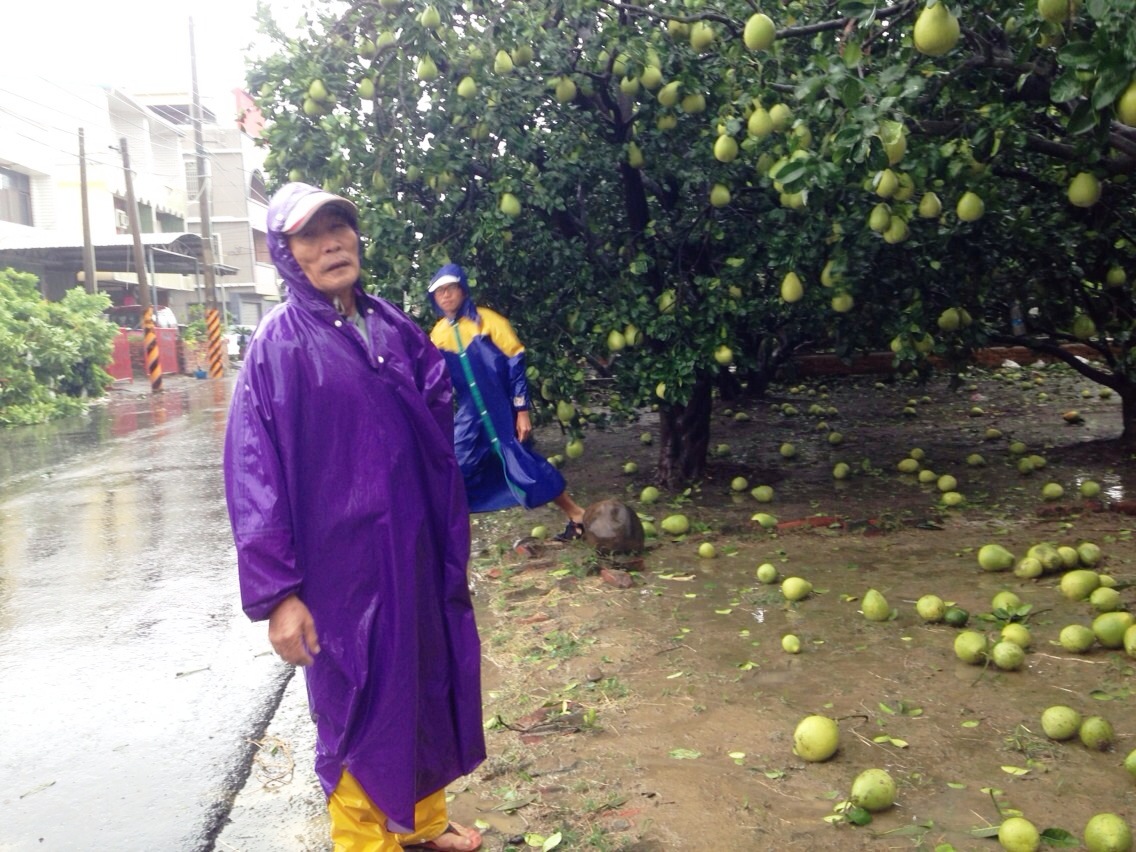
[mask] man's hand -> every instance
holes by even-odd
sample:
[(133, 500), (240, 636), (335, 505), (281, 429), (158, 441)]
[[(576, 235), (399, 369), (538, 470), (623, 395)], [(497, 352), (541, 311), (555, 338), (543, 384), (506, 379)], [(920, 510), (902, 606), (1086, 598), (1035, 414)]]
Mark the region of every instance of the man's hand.
[(532, 432), (532, 425), (530, 415), (528, 410), (516, 411), (515, 421), (516, 435), (518, 440), (523, 443), (528, 439)]
[(269, 616), (268, 637), (275, 651), (284, 661), (294, 665), (306, 666), (312, 664), (314, 655), (319, 653), (320, 649), (314, 620), (308, 608), (297, 595), (291, 595), (280, 602)]

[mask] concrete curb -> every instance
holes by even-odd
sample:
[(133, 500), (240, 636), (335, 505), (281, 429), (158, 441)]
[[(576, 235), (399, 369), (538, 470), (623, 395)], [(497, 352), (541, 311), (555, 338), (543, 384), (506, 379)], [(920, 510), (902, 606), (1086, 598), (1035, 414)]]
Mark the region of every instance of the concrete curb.
[(330, 852), (329, 826), (324, 796), (313, 769), (315, 727), (309, 715), (303, 672), (297, 671), (285, 689), (280, 705), (267, 730), (247, 781), (234, 800), (227, 824), (217, 836), (214, 849), (225, 852), (280, 852), (285, 849), (303, 852)]

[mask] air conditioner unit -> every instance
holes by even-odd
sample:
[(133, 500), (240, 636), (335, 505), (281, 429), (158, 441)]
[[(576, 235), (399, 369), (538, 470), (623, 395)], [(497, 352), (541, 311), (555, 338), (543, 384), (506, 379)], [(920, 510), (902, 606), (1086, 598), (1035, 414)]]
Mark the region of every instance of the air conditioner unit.
[(130, 226), (129, 216), (125, 210), (115, 209), (115, 222), (116, 228), (124, 231), (129, 230)]

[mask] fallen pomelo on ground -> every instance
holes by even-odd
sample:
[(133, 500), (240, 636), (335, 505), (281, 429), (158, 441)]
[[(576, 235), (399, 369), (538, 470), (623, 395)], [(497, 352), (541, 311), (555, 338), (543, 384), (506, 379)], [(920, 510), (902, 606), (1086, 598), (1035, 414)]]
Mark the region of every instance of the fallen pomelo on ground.
[(1095, 715), (1083, 718), (1078, 731), (1078, 737), (1085, 746), (1091, 749), (1099, 751), (1108, 751), (1112, 746), (1115, 739), (1114, 729), (1109, 721), (1100, 716)]
[(867, 620), (877, 622), (887, 621), (890, 616), (890, 607), (885, 597), (878, 591), (870, 588), (862, 600), (861, 610)]
[(788, 601), (793, 602), (799, 601), (807, 597), (812, 591), (812, 584), (808, 581), (799, 577), (788, 577), (782, 582), (781, 587), (782, 594)]
[(1122, 818), (1112, 813), (1100, 813), (1093, 816), (1086, 825), (1084, 831), (1084, 843), (1089, 852), (1129, 852), (1133, 846), (1133, 836), (1130, 828)]
[(869, 769), (860, 773), (853, 782), (850, 795), (850, 802), (870, 812), (878, 812), (891, 807), (894, 803), (897, 790), (894, 780), (886, 770), (880, 769)]
[(943, 600), (939, 596), (932, 594), (928, 594), (919, 598), (916, 603), (916, 611), (920, 618), (926, 622), (931, 623), (937, 623), (943, 621), (947, 608)]
[(1041, 716), (1041, 726), (1046, 736), (1052, 739), (1062, 741), (1071, 739), (1077, 736), (1082, 720), (1082, 714), (1067, 705), (1055, 705), (1045, 709)]
[(1000, 825), (997, 836), (999, 843), (1006, 852), (1037, 852), (1041, 844), (1041, 836), (1034, 824), (1025, 818), (1016, 816), (1005, 819)]
[(794, 733), (794, 753), (808, 762), (819, 762), (827, 760), (836, 752), (839, 746), (839, 727), (834, 719), (821, 715), (809, 715), (799, 722)]
[(985, 544), (979, 550), (976, 558), (983, 571), (994, 572), (1009, 571), (1013, 566), (1016, 558), (1006, 548), (999, 544)]
[(972, 630), (964, 630), (957, 635), (954, 642), (954, 650), (957, 657), (964, 662), (973, 665), (980, 664), (985, 658), (987, 647), (986, 637), (982, 633)]
[(688, 532), (690, 528), (690, 521), (685, 515), (679, 514), (667, 516), (660, 524), (661, 529), (666, 533), (672, 535), (682, 535)]

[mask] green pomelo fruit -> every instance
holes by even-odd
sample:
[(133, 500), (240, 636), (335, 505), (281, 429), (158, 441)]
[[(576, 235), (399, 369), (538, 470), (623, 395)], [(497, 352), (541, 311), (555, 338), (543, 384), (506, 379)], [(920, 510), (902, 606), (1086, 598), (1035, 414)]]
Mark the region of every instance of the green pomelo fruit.
[(1091, 605), (1097, 612), (1104, 613), (1111, 613), (1120, 609), (1121, 605), (1121, 598), (1119, 593), (1115, 588), (1105, 587), (1099, 587), (1089, 596), (1089, 601)]
[(640, 501), (644, 503), (651, 504), (655, 503), (659, 499), (660, 493), (656, 487), (652, 486), (646, 486), (642, 491), (640, 495)]
[(991, 650), (991, 659), (998, 668), (1007, 671), (1018, 671), (1025, 663), (1025, 652), (1022, 646), (1010, 641), (1003, 640), (996, 643)]
[(1062, 561), (1063, 568), (1069, 570), (1077, 568), (1080, 563), (1079, 556), (1076, 548), (1066, 545), (1060, 545), (1057, 549)]
[(543, 525), (538, 525), (533, 528), (531, 532), (531, 537), (540, 540), (547, 538), (547, 528)]
[(1059, 634), (1059, 644), (1066, 650), (1073, 653), (1085, 653), (1094, 645), (1096, 638), (1092, 629), (1083, 625), (1074, 624), (1063, 627)]
[(943, 599), (936, 595), (928, 594), (919, 598), (916, 603), (916, 611), (920, 618), (929, 623), (937, 623), (942, 621), (945, 615), (947, 609)]
[(1005, 819), (998, 828), (997, 839), (1005, 852), (1037, 852), (1041, 844), (1041, 836), (1034, 824), (1025, 818), (1016, 816)]
[(698, 548), (698, 553), (699, 557), (707, 559), (715, 558), (717, 554), (715, 546), (709, 542), (702, 542)]
[(1082, 720), (1081, 714), (1074, 709), (1065, 705), (1054, 705), (1043, 711), (1041, 718), (1042, 728), (1047, 737), (1055, 740), (1064, 741), (1074, 738), (1078, 734)]
[(1003, 590), (996, 593), (991, 601), (991, 606), (992, 610), (1003, 609), (1001, 610), (1008, 610), (1022, 606), (1022, 599), (1015, 593), (1009, 590)]
[(781, 591), (787, 601), (794, 602), (799, 601), (807, 597), (812, 591), (812, 584), (808, 581), (799, 577), (788, 577), (781, 583)]
[(1111, 649), (1118, 649), (1123, 647), (1125, 631), (1133, 624), (1134, 619), (1131, 613), (1123, 611), (1107, 612), (1097, 615), (1092, 624), (1092, 630), (1097, 640), (1103, 647)]
[(1028, 628), (1024, 624), (1017, 622), (1012, 622), (1002, 627), (1001, 636), (1004, 641), (1008, 641), (1018, 645), (1024, 649), (1028, 649), (1032, 643), (1032, 636)]
[(801, 641), (796, 635), (788, 634), (782, 637), (781, 644), (783, 651), (790, 654), (796, 654), (800, 652), (801, 648)]
[(689, 520), (685, 515), (679, 514), (675, 514), (664, 518), (660, 525), (662, 530), (671, 535), (682, 535), (688, 532), (690, 528), (690, 524)]
[(1027, 552), (1027, 555), (1035, 558), (1041, 562), (1044, 572), (1048, 573), (1060, 570), (1063, 563), (1057, 550), (1052, 544), (1044, 542), (1031, 546)]
[(1097, 565), (1101, 560), (1102, 556), (1102, 552), (1099, 546), (1091, 542), (1084, 542), (1076, 546), (1078, 557), (1081, 564), (1091, 568)]
[(1136, 748), (1129, 753), (1125, 759), (1124, 764), (1126, 771), (1136, 779)]
[(839, 747), (840, 732), (836, 721), (828, 717), (820, 715), (809, 715), (799, 722), (794, 733), (794, 753), (808, 762), (822, 762), (833, 756)]
[(954, 642), (954, 650), (957, 657), (967, 664), (976, 665), (981, 663), (985, 657), (987, 645), (986, 637), (981, 633), (971, 630), (964, 630), (957, 635)]
[(1081, 601), (1090, 596), (1100, 585), (1099, 576), (1095, 571), (1084, 569), (1070, 570), (1062, 576), (1060, 583), (1060, 590), (1065, 597), (1072, 601)]
[(1078, 731), (1078, 737), (1085, 746), (1095, 751), (1107, 751), (1112, 747), (1115, 737), (1113, 727), (1109, 721), (1100, 716), (1088, 716), (1083, 719)]
[(1123, 640), (1123, 646), (1127, 655), (1131, 657), (1136, 657), (1136, 624), (1135, 624), (1126, 629)]
[(1014, 565), (1015, 557), (1004, 546), (997, 544), (988, 544), (981, 547), (978, 552), (977, 559), (979, 564), (984, 571), (993, 572), (1007, 571)]
[(896, 785), (889, 773), (881, 769), (869, 769), (860, 773), (853, 781), (849, 798), (852, 803), (870, 812), (877, 812), (885, 810), (893, 805), (896, 797)]
[(1021, 579), (1035, 579), (1043, 574), (1043, 567), (1039, 559), (1028, 556), (1019, 561), (1013, 572), (1015, 576)]
[(861, 609), (866, 619), (870, 621), (879, 622), (886, 621), (890, 616), (890, 607), (885, 597), (878, 591), (874, 589), (870, 589), (863, 597)]
[(1118, 815), (1111, 813), (1101, 813), (1093, 816), (1086, 825), (1084, 831), (1084, 843), (1088, 852), (1130, 852), (1133, 846), (1133, 838), (1131, 830), (1127, 823)]
[(944, 622), (950, 626), (958, 628), (965, 627), (969, 620), (969, 614), (967, 610), (957, 606), (952, 606), (947, 608), (944, 614)]
[(751, 495), (759, 502), (764, 503), (772, 502), (774, 498), (774, 489), (770, 486), (764, 485), (754, 487), (751, 491)]
[(763, 563), (757, 569), (756, 576), (759, 581), (766, 584), (771, 584), (777, 581), (778, 576), (778, 572), (775, 566), (770, 563)]

